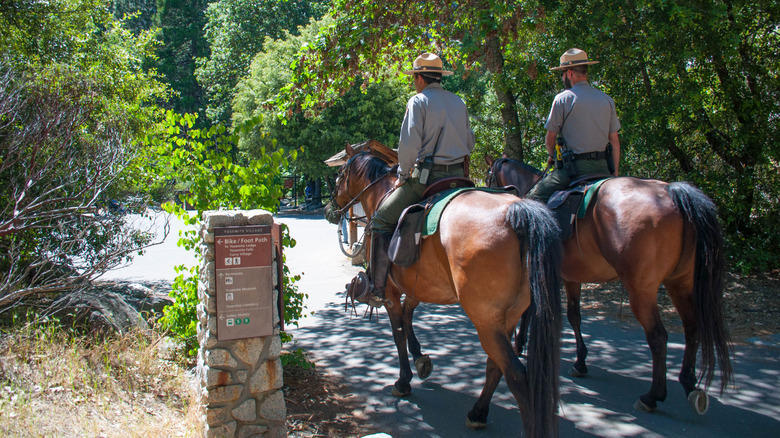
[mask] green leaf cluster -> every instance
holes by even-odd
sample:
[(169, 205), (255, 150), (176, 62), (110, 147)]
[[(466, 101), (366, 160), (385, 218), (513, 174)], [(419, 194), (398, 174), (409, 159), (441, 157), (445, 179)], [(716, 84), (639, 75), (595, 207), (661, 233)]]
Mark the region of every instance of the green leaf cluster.
[[(370, 82), (397, 76), (422, 51), (438, 52), (463, 80), (468, 99), (482, 152), (501, 144), (495, 137), (503, 137), (503, 146), (492, 153), (506, 152), (537, 165), (544, 159), (543, 125), (554, 95), (562, 89), (558, 75), (548, 69), (558, 65), (559, 56), (567, 49), (578, 46), (601, 63), (590, 67), (590, 82), (614, 97), (622, 124), (622, 171), (635, 176), (691, 181), (704, 189), (717, 203), (730, 245), (729, 255), (734, 266), (747, 271), (780, 267), (780, 223), (772, 219), (780, 213), (780, 187), (777, 183), (780, 130), (776, 119), (780, 111), (780, 57), (780, 5), (770, 0), (744, 1), (641, 0), (605, 2), (592, 0), (582, 2), (530, 1), (486, 2), (482, 1), (402, 3), (380, 0), (341, 0), (334, 2), (330, 13), (334, 20), (300, 53), (289, 85), (278, 102), (289, 108), (314, 106), (334, 93), (347, 93), (357, 75)], [(473, 74), (479, 77), (472, 84), (468, 81)]]
[[(159, 134), (147, 137), (144, 142), (155, 151), (156, 173), (164, 178), (176, 178), (185, 191), (180, 198), (181, 204), (168, 203), (164, 205), (165, 210), (175, 214), (188, 225), (198, 224), (203, 212), (207, 210), (232, 209), (262, 209), (275, 212), (282, 194), (281, 173), (297, 155), (296, 149), (288, 152), (281, 148), (261, 155), (255, 159), (243, 159), (238, 152), (238, 136), (219, 124), (205, 129), (196, 128), (197, 115), (191, 114), (182, 115), (169, 111), (166, 115), (164, 128)], [(193, 355), (197, 344), (196, 337), (196, 321), (198, 271), (197, 267), (179, 266), (176, 271), (180, 273), (173, 285), (174, 304), (166, 307), (161, 323), (188, 344), (189, 352)], [(301, 277), (292, 275), (285, 264), (284, 268), (285, 280), (285, 321), (294, 324), (302, 316), (305, 294), (298, 292), (295, 283)], [(200, 257), (200, 237), (193, 229), (181, 232), (178, 244)], [(235, 132), (248, 132), (256, 129), (256, 121), (251, 120), (236, 127)], [(296, 243), (289, 235), (289, 230), (283, 227), (283, 246), (292, 247)], [(192, 208), (189, 212), (184, 207), (184, 203)]]
[(197, 80), (195, 73), (197, 65), (196, 60), (208, 56), (209, 48), (204, 29), (207, 22), (204, 12), (209, 2), (205, 0), (160, 0), (155, 11), (154, 24), (160, 28), (156, 35), (160, 42), (155, 58), (147, 61), (148, 65), (153, 66), (177, 94), (175, 98), (165, 103), (165, 107), (180, 113), (198, 113), (203, 124), (205, 119), (205, 109), (208, 103), (204, 88)]
[(230, 121), (231, 102), (236, 84), (247, 72), (253, 56), (263, 49), (263, 45), (268, 37), (275, 39), (282, 37), (285, 31), (292, 33), (297, 32), (297, 27), (308, 23), (310, 19), (320, 18), (326, 9), (326, 2), (319, 0), (269, 0), (260, 2), (243, 0), (217, 0), (210, 3), (205, 12), (207, 23), (205, 29), (205, 36), (210, 48), (210, 56), (197, 59), (198, 67), (195, 75), (206, 90), (209, 102), (207, 113), (209, 119), (226, 123)]
[(251, 157), (258, 157), (275, 148), (303, 148), (301, 153), (288, 171), (297, 174), (302, 174), (310, 178), (331, 177), (335, 171), (324, 164), (324, 160), (343, 149), (346, 142), (355, 143), (373, 138), (391, 147), (396, 143), (406, 101), (413, 92), (410, 81), (406, 78), (397, 78), (379, 83), (369, 83), (360, 77), (352, 78), (352, 85), (342, 93), (333, 93), (306, 110), (280, 112), (279, 98), (284, 95), (284, 87), (290, 82), (294, 66), (301, 50), (318, 37), (320, 29), (328, 26), (332, 20), (324, 19), (299, 30), (299, 36), (287, 33), (283, 39), (266, 41), (263, 50), (254, 57), (248, 75), (239, 82), (233, 104), (233, 121), (239, 125), (250, 120), (259, 121), (261, 129), (240, 132), (239, 144), (241, 151)]

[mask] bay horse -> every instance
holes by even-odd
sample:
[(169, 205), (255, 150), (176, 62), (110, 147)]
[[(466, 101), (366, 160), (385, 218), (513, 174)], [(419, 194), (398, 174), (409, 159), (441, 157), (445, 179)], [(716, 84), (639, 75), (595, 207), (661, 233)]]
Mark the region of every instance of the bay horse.
[[(649, 392), (640, 396), (633, 408), (652, 413), (667, 394), (666, 381), (667, 333), (661, 321), (657, 301), (658, 288), (663, 283), (684, 327), (685, 347), (679, 380), (692, 407), (699, 414), (705, 414), (710, 404), (706, 392), (712, 382), (716, 361), (721, 373), (721, 394), (732, 379), (729, 337), (722, 304), (724, 264), (722, 236), (715, 205), (703, 192), (687, 183), (625, 177), (618, 177), (605, 181), (586, 210), (585, 217), (576, 220), (572, 236), (563, 242), (561, 273), (567, 297), (567, 317), (574, 331), (577, 357), (569, 373), (573, 377), (584, 377), (588, 371), (585, 361), (587, 353), (581, 330), (580, 300), (582, 283), (601, 283), (620, 279), (627, 290), (631, 311), (643, 328), (652, 356), (652, 383)], [(495, 160), (485, 155), (489, 169), (487, 181), (489, 187), (514, 186), (522, 197), (542, 178), (542, 172), (522, 162), (506, 158)], [(515, 346), (518, 355), (522, 350), (526, 327), (522, 322)], [(699, 375), (695, 372), (696, 358), (700, 346), (702, 351)], [(697, 389), (697, 382), (704, 377), (704, 389)]]
[[(385, 307), (389, 317), (400, 365), (399, 379), (394, 383), (392, 392), (397, 398), (410, 395), (412, 374), (407, 349), (412, 354), (419, 378), (429, 377), (432, 368), (429, 357), (423, 355), (412, 328), (413, 311), (422, 302), (445, 305), (459, 303), (475, 327), (482, 347), (487, 354), (486, 381), (480, 396), (467, 416), (467, 427), (481, 428), (486, 426), (490, 400), (503, 374), (519, 407), (526, 437), (557, 436), (557, 408), (559, 397), (560, 334), (562, 323), (562, 311), (559, 276), (556, 267), (560, 260), (560, 244), (557, 223), (546, 207), (535, 201), (518, 199), (513, 194), (471, 190), (454, 197), (441, 215), (437, 231), (422, 240), (418, 261), (407, 269), (393, 264), (390, 270), (386, 291), (388, 302)], [(357, 152), (347, 143), (347, 161), (339, 170), (333, 202), (342, 214), (352, 205), (360, 201), (368, 218), (372, 217), (382, 199), (393, 187), (397, 177), (386, 162), (366, 151)], [(530, 307), (531, 330), (528, 359), (525, 366), (514, 353), (510, 339), (521, 316)]]

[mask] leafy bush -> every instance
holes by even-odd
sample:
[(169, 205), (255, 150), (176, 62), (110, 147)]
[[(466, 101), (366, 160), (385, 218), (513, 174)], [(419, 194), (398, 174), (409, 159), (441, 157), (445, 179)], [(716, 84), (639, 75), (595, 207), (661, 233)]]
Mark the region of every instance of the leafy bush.
[[(187, 225), (198, 225), (203, 211), (222, 209), (250, 209), (261, 208), (276, 213), (279, 200), (282, 196), (281, 173), (297, 155), (297, 151), (286, 152), (280, 149), (252, 160), (243, 160), (238, 154), (237, 144), (238, 136), (228, 132), (224, 125), (214, 125), (207, 129), (193, 129), (197, 116), (190, 114), (180, 115), (168, 111), (163, 134), (148, 137), (145, 142), (156, 147), (157, 179), (175, 179), (184, 184), (187, 190), (180, 199), (196, 211), (190, 214), (182, 205), (169, 202), (162, 205), (165, 210), (176, 215)], [(198, 296), (197, 289), (199, 268), (182, 266), (177, 267), (178, 276), (173, 285), (174, 304), (166, 307), (161, 323), (185, 343), (189, 354), (194, 354), (197, 348), (196, 329)], [(296, 325), (303, 312), (303, 301), (307, 295), (298, 292), (295, 283), (301, 277), (292, 275), (285, 264), (283, 268), (284, 278), (285, 322)], [(191, 229), (180, 232), (178, 245), (196, 253), (200, 261), (199, 237), (196, 231)], [(289, 230), (284, 226), (282, 244), (286, 247), (293, 247), (295, 242), (289, 235)], [(257, 125), (257, 120), (251, 120), (235, 128), (238, 132), (252, 129)], [(291, 338), (283, 333), (282, 340), (288, 342)]]

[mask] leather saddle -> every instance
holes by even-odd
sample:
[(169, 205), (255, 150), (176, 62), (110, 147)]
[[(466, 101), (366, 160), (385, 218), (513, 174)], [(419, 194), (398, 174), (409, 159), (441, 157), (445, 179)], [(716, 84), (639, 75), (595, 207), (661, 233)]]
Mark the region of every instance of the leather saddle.
[(552, 210), (556, 218), (561, 229), (560, 237), (563, 242), (572, 236), (574, 226), (574, 222), (580, 212), (582, 204), (589, 190), (598, 182), (610, 177), (609, 175), (597, 174), (589, 174), (579, 177), (571, 182), (568, 189), (554, 192), (547, 202), (548, 207)]
[(419, 251), (426, 215), (430, 208), (441, 198), (437, 195), (446, 190), (468, 187), (475, 187), (474, 182), (467, 178), (461, 177), (451, 177), (435, 181), (428, 186), (423, 195), (423, 200), (416, 204), (411, 205), (402, 212), (389, 246), (388, 251), (390, 259), (394, 264), (404, 267), (408, 267), (414, 264), (419, 256)]

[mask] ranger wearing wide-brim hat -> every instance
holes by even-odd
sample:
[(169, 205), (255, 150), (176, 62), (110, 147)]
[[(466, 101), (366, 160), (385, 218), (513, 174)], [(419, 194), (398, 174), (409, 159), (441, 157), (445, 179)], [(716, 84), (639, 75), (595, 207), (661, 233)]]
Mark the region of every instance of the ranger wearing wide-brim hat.
[(566, 51), (560, 58), (560, 65), (556, 67), (551, 68), (551, 70), (560, 70), (572, 68), (578, 66), (597, 64), (599, 61), (590, 60), (586, 52), (577, 48), (573, 48)]
[(449, 177), (464, 177), (467, 158), (475, 146), (475, 137), (470, 125), (468, 113), (465, 103), (459, 96), (443, 88), (440, 83), (442, 77), (452, 75), (453, 71), (445, 70), (441, 58), (434, 53), (423, 53), (413, 61), (412, 69), (402, 72), (412, 76), (416, 94), (409, 99), (399, 135), (397, 180), (394, 188), (381, 204), (371, 219), (371, 252), (368, 267), (368, 278), (370, 285), (365, 295), (355, 298), (377, 307), (385, 304), (385, 289), (390, 263), (387, 250), (394, 230), (401, 214), (406, 207), (420, 201), (428, 184)]
[(588, 82), (588, 66), (599, 62), (589, 58), (586, 52), (577, 48), (571, 48), (562, 55), (558, 66), (550, 68), (554, 71), (560, 71), (565, 90), (556, 95), (545, 125), (546, 130), (545, 143), (548, 154), (548, 166), (555, 164), (556, 170), (549, 173), (529, 192), (528, 197), (545, 203), (555, 191), (566, 189), (571, 182), (584, 175), (610, 175), (617, 176), (619, 171), (620, 145), (618, 134), (621, 125), (616, 113), (615, 104), (612, 98), (602, 91), (591, 86)]
[(430, 53), (423, 53), (414, 60), (413, 65), (413, 69), (404, 71), (404, 74), (410, 75), (422, 73), (437, 73), (446, 76), (452, 75), (453, 71), (444, 70), (441, 58), (434, 54)]

